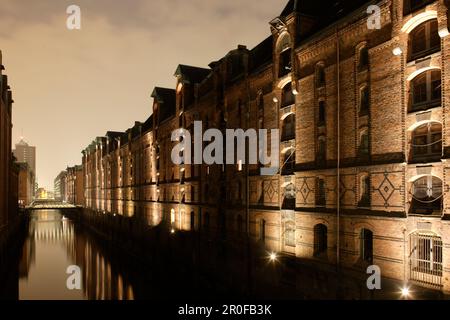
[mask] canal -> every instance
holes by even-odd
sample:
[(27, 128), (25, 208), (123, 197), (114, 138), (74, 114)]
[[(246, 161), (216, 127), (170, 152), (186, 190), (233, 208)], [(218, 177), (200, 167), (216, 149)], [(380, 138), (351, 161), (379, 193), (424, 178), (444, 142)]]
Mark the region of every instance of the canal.
[[(19, 265), (19, 282), (18, 287), (19, 299), (33, 300), (35, 299), (54, 300), (115, 299), (134, 299), (134, 288), (130, 281), (130, 267), (121, 262), (121, 257), (115, 256), (101, 245), (102, 244), (80, 225), (75, 223), (58, 210), (49, 210), (47, 211), (33, 211), (30, 216), (28, 233), (24, 243)], [(68, 279), (72, 276), (77, 277), (76, 273), (67, 273), (73, 270), (67, 269), (72, 266), (77, 266), (81, 272), (81, 288), (72, 289), (71, 283), (76, 283), (77, 279), (72, 277), (67, 285)]]
[[(251, 245), (240, 238), (229, 241), (212, 237), (209, 233), (195, 232), (171, 232), (164, 221), (157, 226), (151, 227), (139, 221), (96, 213), (85, 216), (83, 222), (75, 215), (59, 210), (42, 210), (29, 213), (27, 231), (20, 244), (14, 261), (7, 272), (0, 272), (0, 283), (4, 284), (0, 297), (6, 292), (9, 299), (32, 300), (121, 300), (216, 299), (245, 298), (306, 300), (313, 299), (399, 299), (400, 283), (383, 279), (382, 290), (371, 291), (367, 289), (365, 274), (355, 276), (306, 265), (293, 257), (281, 256), (274, 262), (268, 262), (264, 246)], [(416, 288), (414, 299), (430, 299), (443, 298), (439, 292)], [(81, 288), (71, 286), (77, 278)], [(74, 273), (74, 268), (80, 271)]]

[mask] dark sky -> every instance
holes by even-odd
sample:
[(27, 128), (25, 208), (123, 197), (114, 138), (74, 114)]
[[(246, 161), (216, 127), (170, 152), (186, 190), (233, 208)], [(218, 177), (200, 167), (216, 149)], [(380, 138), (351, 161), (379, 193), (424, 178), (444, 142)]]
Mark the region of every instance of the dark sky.
[[(53, 189), (53, 178), (68, 165), (81, 164), (81, 151), (97, 136), (102, 136), (109, 130), (125, 131), (136, 121), (145, 121), (151, 111), (150, 95), (154, 86), (175, 87), (174, 71), (179, 63), (206, 67), (211, 62), (222, 57), (241, 43), (252, 48), (270, 34), (269, 21), (281, 12), (288, 0), (146, 0), (70, 0), (2, 0), (0, 12), (0, 48), (15, 100), (13, 115), (13, 143), (17, 143), (22, 135), (30, 144), (37, 146), (37, 174), (39, 185)], [(66, 8), (72, 3), (81, 7), (82, 30), (69, 31), (66, 27)]]

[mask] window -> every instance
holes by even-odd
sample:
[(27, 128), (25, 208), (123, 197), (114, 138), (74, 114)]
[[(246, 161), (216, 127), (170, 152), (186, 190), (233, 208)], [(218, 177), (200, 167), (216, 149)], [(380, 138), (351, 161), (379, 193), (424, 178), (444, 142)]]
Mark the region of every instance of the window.
[(417, 232), (410, 236), (410, 276), (412, 280), (428, 285), (435, 286), (440, 289), (442, 285), (443, 257), (443, 243), (442, 238), (434, 234)]
[(259, 240), (263, 242), (265, 242), (266, 233), (265, 228), (266, 230), (266, 221), (263, 219), (260, 220), (259, 229)]
[(282, 35), (280, 39), (278, 44), (277, 51), (279, 55), (279, 63), (278, 68), (279, 68), (278, 72), (279, 78), (283, 77), (289, 74), (292, 70), (292, 52), (291, 39), (289, 34), (285, 33), (286, 34)]
[(279, 76), (280, 78), (285, 76), (291, 72), (292, 70), (292, 60), (291, 56), (293, 51), (289, 48), (281, 53), (279, 57)]
[(324, 224), (319, 224), (314, 227), (314, 256), (317, 257), (321, 257), (326, 256), (327, 250), (327, 228)]
[(294, 173), (295, 169), (295, 149), (291, 148), (292, 149), (288, 149), (284, 154), (283, 164), (284, 164), (282, 168), (282, 173), (285, 175), (290, 175)]
[(290, 114), (283, 120), (282, 135), (282, 141), (287, 141), (295, 139), (295, 114)]
[(190, 230), (193, 231), (195, 230), (195, 213), (192, 211), (190, 214)]
[(171, 219), (170, 217), (171, 221), (171, 225), (174, 225), (175, 223), (175, 210), (173, 209), (171, 209)]
[(411, 81), (410, 88), (410, 110), (411, 112), (424, 110), (438, 106), (441, 104), (441, 70), (430, 70), (420, 74)]
[(191, 186), (191, 203), (195, 202), (195, 187), (193, 186)]
[(360, 239), (360, 256), (361, 260), (369, 264), (372, 264), (373, 260), (373, 232), (367, 229), (363, 229), (361, 230)]
[(360, 132), (359, 151), (359, 156), (362, 157), (367, 157), (369, 154), (369, 138), (368, 129), (364, 129)]
[(410, 193), (412, 197), (411, 203), (410, 214), (428, 215), (432, 215), (441, 216), (442, 211), (442, 207), (443, 185), (442, 180), (434, 176), (428, 175), (420, 178), (413, 182)]
[(292, 91), (292, 83), (287, 83), (282, 90), (282, 100), (281, 107), (284, 108), (292, 105), (295, 104), (295, 96)]
[(363, 175), (360, 181), (360, 200), (358, 204), (358, 207), (370, 207), (371, 202), (371, 198), (370, 196), (371, 192), (371, 188), (370, 177), (367, 175)]
[(370, 93), (369, 88), (368, 86), (364, 86), (360, 91), (360, 115), (366, 115), (369, 113), (370, 105)]
[(210, 222), (210, 214), (207, 212), (206, 211), (204, 218), (204, 226), (205, 230), (209, 230)]
[(295, 239), (295, 223), (291, 221), (289, 221), (285, 223), (285, 231), (284, 235), (285, 245), (287, 246), (294, 247), (296, 246)]
[(318, 64), (316, 68), (316, 84), (317, 88), (320, 88), (325, 86), (326, 81), (325, 70), (325, 66), (322, 64)]
[(295, 210), (296, 200), (296, 189), (294, 184), (293, 183), (289, 183), (284, 189), (284, 197), (282, 207), (282, 209), (289, 210)]
[(318, 139), (318, 144), (317, 161), (321, 164), (323, 164), (326, 160), (326, 137), (324, 136), (320, 136)]
[(209, 198), (209, 185), (207, 184), (205, 184), (204, 189), (204, 199), (205, 203), (209, 203), (210, 199)]
[(258, 110), (260, 111), (264, 111), (264, 98), (263, 94), (259, 94), (258, 105)]
[(325, 184), (325, 180), (321, 178), (317, 178), (316, 181), (316, 206), (322, 206), (322, 207), (326, 206), (326, 195)]
[(433, 0), (405, 0), (404, 3), (404, 15), (407, 15), (422, 8), (428, 4), (429, 4), (435, 1)]
[(421, 126), (414, 130), (412, 134), (411, 153), (410, 158), (410, 162), (416, 163), (421, 162), (425, 163), (439, 161), (442, 155), (442, 124), (435, 122), (431, 123), (428, 123)]
[(438, 22), (435, 18), (434, 20), (430, 20), (423, 23), (417, 27), (410, 33), (409, 38), (409, 61), (419, 59), (427, 56), (433, 53), (440, 51), (441, 47), (441, 42), (440, 37), (438, 31)]
[(241, 203), (242, 199), (242, 183), (239, 181), (237, 184), (236, 195), (236, 199), (238, 203)]
[(323, 101), (319, 101), (319, 112), (318, 125), (321, 126), (325, 125), (326, 119), (326, 112), (325, 101), (321, 100)]
[(367, 69), (369, 65), (369, 55), (368, 48), (365, 46), (360, 49), (359, 50), (358, 63), (358, 67), (359, 71), (362, 71)]

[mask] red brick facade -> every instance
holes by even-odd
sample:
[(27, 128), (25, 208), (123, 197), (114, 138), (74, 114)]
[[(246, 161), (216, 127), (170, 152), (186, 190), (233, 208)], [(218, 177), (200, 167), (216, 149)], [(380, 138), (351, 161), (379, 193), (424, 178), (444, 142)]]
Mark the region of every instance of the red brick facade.
[[(162, 219), (170, 220), (172, 230), (212, 230), (231, 239), (247, 232), (257, 241), (263, 241), (268, 249), (317, 262), (321, 266), (332, 266), (338, 263), (345, 268), (360, 270), (371, 264), (379, 265), (384, 277), (408, 281), (450, 292), (450, 193), (450, 168), (447, 162), (450, 151), (450, 137), (448, 132), (450, 91), (450, 39), (448, 33), (448, 4), (443, 1), (423, 1), (421, 6), (411, 7), (409, 0), (380, 1), (380, 29), (368, 29), (367, 4), (350, 14), (341, 15), (321, 26), (321, 16), (291, 0), (282, 14), (271, 22), (272, 35), (252, 50), (240, 46), (206, 69), (183, 66), (177, 68), (175, 89), (154, 88), (153, 113), (145, 123), (137, 123), (125, 133), (110, 132), (104, 137), (97, 138), (83, 153), (83, 169), (87, 209), (126, 216), (145, 216), (149, 225), (159, 224)], [(221, 129), (250, 128), (281, 129), (280, 156), (282, 166), (278, 175), (259, 176), (259, 165), (226, 165), (174, 165), (169, 157), (175, 143), (171, 142), (171, 131), (181, 127), (191, 131), (195, 120), (202, 121), (204, 127)]]

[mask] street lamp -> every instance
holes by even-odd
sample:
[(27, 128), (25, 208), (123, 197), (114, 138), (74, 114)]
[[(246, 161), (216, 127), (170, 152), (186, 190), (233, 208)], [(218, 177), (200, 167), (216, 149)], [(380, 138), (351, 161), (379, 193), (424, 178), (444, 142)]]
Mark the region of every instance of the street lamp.
[(277, 254), (275, 252), (271, 252), (269, 255), (269, 259), (272, 263), (273, 262), (277, 261)]
[(406, 286), (402, 288), (401, 291), (401, 295), (404, 299), (408, 299), (410, 295), (410, 291), (409, 287), (406, 287)]

